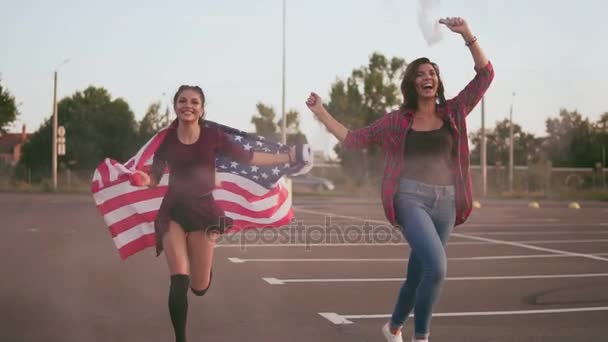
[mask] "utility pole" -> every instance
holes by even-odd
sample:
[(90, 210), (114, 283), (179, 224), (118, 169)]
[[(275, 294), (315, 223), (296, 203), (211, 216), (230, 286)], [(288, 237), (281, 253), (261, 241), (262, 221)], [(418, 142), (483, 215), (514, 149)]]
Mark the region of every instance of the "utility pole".
[(52, 130), (52, 180), (53, 190), (56, 191), (57, 189), (57, 175), (58, 153), (57, 144), (58, 116), (57, 95), (58, 69), (63, 65), (69, 62), (69, 59), (66, 59), (59, 65), (55, 68), (54, 75), (53, 98), (53, 107)]
[(605, 146), (602, 146), (602, 167), (601, 171), (603, 187), (605, 188), (606, 186), (606, 179), (605, 175), (606, 163), (606, 151)]
[(282, 40), (282, 123), (281, 127), (282, 139), (282, 143), (286, 144), (287, 141), (286, 136), (286, 125), (285, 102), (285, 76), (286, 54), (286, 0), (283, 0), (283, 6), (282, 33), (283, 31)]
[(487, 195), (487, 154), (486, 143), (485, 120), (485, 95), (481, 101), (481, 152), (481, 157), (480, 157), (482, 177), (482, 193), (485, 198)]
[(513, 104), (515, 93), (514, 91), (512, 94), (512, 100), (510, 108), (510, 114), (509, 118), (510, 124), (509, 132), (510, 136), (509, 162), (509, 175), (508, 173), (509, 181), (509, 192), (513, 193), (514, 171), (514, 144), (513, 121)]
[[(164, 125), (165, 127), (169, 126), (170, 122), (170, 118), (169, 103), (171, 103), (170, 99), (166, 99), (166, 94), (164, 91), (162, 94), (162, 100), (166, 100), (167, 101), (166, 108), (164, 116)], [(159, 110), (160, 112), (160, 108), (159, 106)], [(161, 102), (162, 104), (162, 101)]]
[(52, 139), (52, 180), (53, 190), (56, 191), (57, 189), (57, 166), (58, 162), (57, 151), (57, 130), (58, 126), (57, 107), (57, 70), (55, 70), (54, 73), (53, 101)]

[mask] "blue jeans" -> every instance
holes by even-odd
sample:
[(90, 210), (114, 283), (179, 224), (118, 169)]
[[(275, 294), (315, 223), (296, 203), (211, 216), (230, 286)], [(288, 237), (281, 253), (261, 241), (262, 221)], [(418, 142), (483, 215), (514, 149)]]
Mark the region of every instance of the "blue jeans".
[(395, 198), (395, 208), (397, 221), (411, 249), (407, 270), (406, 280), (400, 290), (391, 320), (391, 326), (396, 327), (402, 326), (414, 308), (414, 315), (415, 337), (420, 338), (427, 338), (429, 334), (431, 317), (434, 306), (439, 296), (447, 271), (447, 259), (445, 249), (447, 242), (454, 225), (456, 216), (455, 201), (455, 192), (453, 186), (431, 185), (409, 179), (401, 178), (398, 191)]

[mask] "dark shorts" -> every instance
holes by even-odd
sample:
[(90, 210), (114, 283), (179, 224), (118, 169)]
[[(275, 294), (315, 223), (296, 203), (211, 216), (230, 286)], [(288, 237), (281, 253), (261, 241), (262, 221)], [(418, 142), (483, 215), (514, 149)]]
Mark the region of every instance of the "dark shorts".
[(195, 197), (183, 196), (178, 197), (167, 194), (162, 203), (155, 221), (156, 247), (158, 256), (162, 250), (162, 237), (169, 228), (169, 223), (171, 220), (179, 224), (185, 232), (204, 231), (218, 233), (223, 233), (227, 229), (232, 226), (233, 220), (225, 216), (223, 211), (216, 203), (212, 195), (210, 194)]

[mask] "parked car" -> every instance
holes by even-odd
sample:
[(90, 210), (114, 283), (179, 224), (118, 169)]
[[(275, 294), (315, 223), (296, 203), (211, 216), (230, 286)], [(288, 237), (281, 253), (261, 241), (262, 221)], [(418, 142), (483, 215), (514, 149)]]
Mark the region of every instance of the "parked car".
[(291, 177), (293, 191), (304, 191), (308, 192), (313, 191), (320, 192), (327, 191), (331, 191), (335, 189), (335, 185), (328, 179), (320, 177), (313, 176), (309, 174)]

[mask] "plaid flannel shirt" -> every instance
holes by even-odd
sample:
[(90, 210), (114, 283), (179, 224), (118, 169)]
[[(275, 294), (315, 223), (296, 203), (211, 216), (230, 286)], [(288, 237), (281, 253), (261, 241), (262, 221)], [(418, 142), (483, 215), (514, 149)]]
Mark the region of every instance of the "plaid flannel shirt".
[[(395, 111), (388, 113), (368, 126), (355, 130), (350, 130), (342, 144), (346, 149), (362, 149), (374, 144), (381, 145), (384, 156), (384, 172), (381, 190), (381, 197), (386, 217), (393, 226), (397, 226), (394, 205), (394, 199), (405, 160), (404, 155), (405, 140), (413, 122), (412, 117), (413, 111), (399, 109)], [(469, 150), (466, 123), (466, 117), (479, 102), (490, 85), (494, 77), (493, 65), (489, 61), (486, 66), (476, 70), (476, 77), (455, 97), (446, 101), (446, 105), (438, 107), (439, 114), (448, 120), (452, 131), (456, 150), (452, 169), (454, 173), (456, 196), (456, 217), (455, 226), (465, 222), (472, 210), (472, 183), (469, 168)]]

